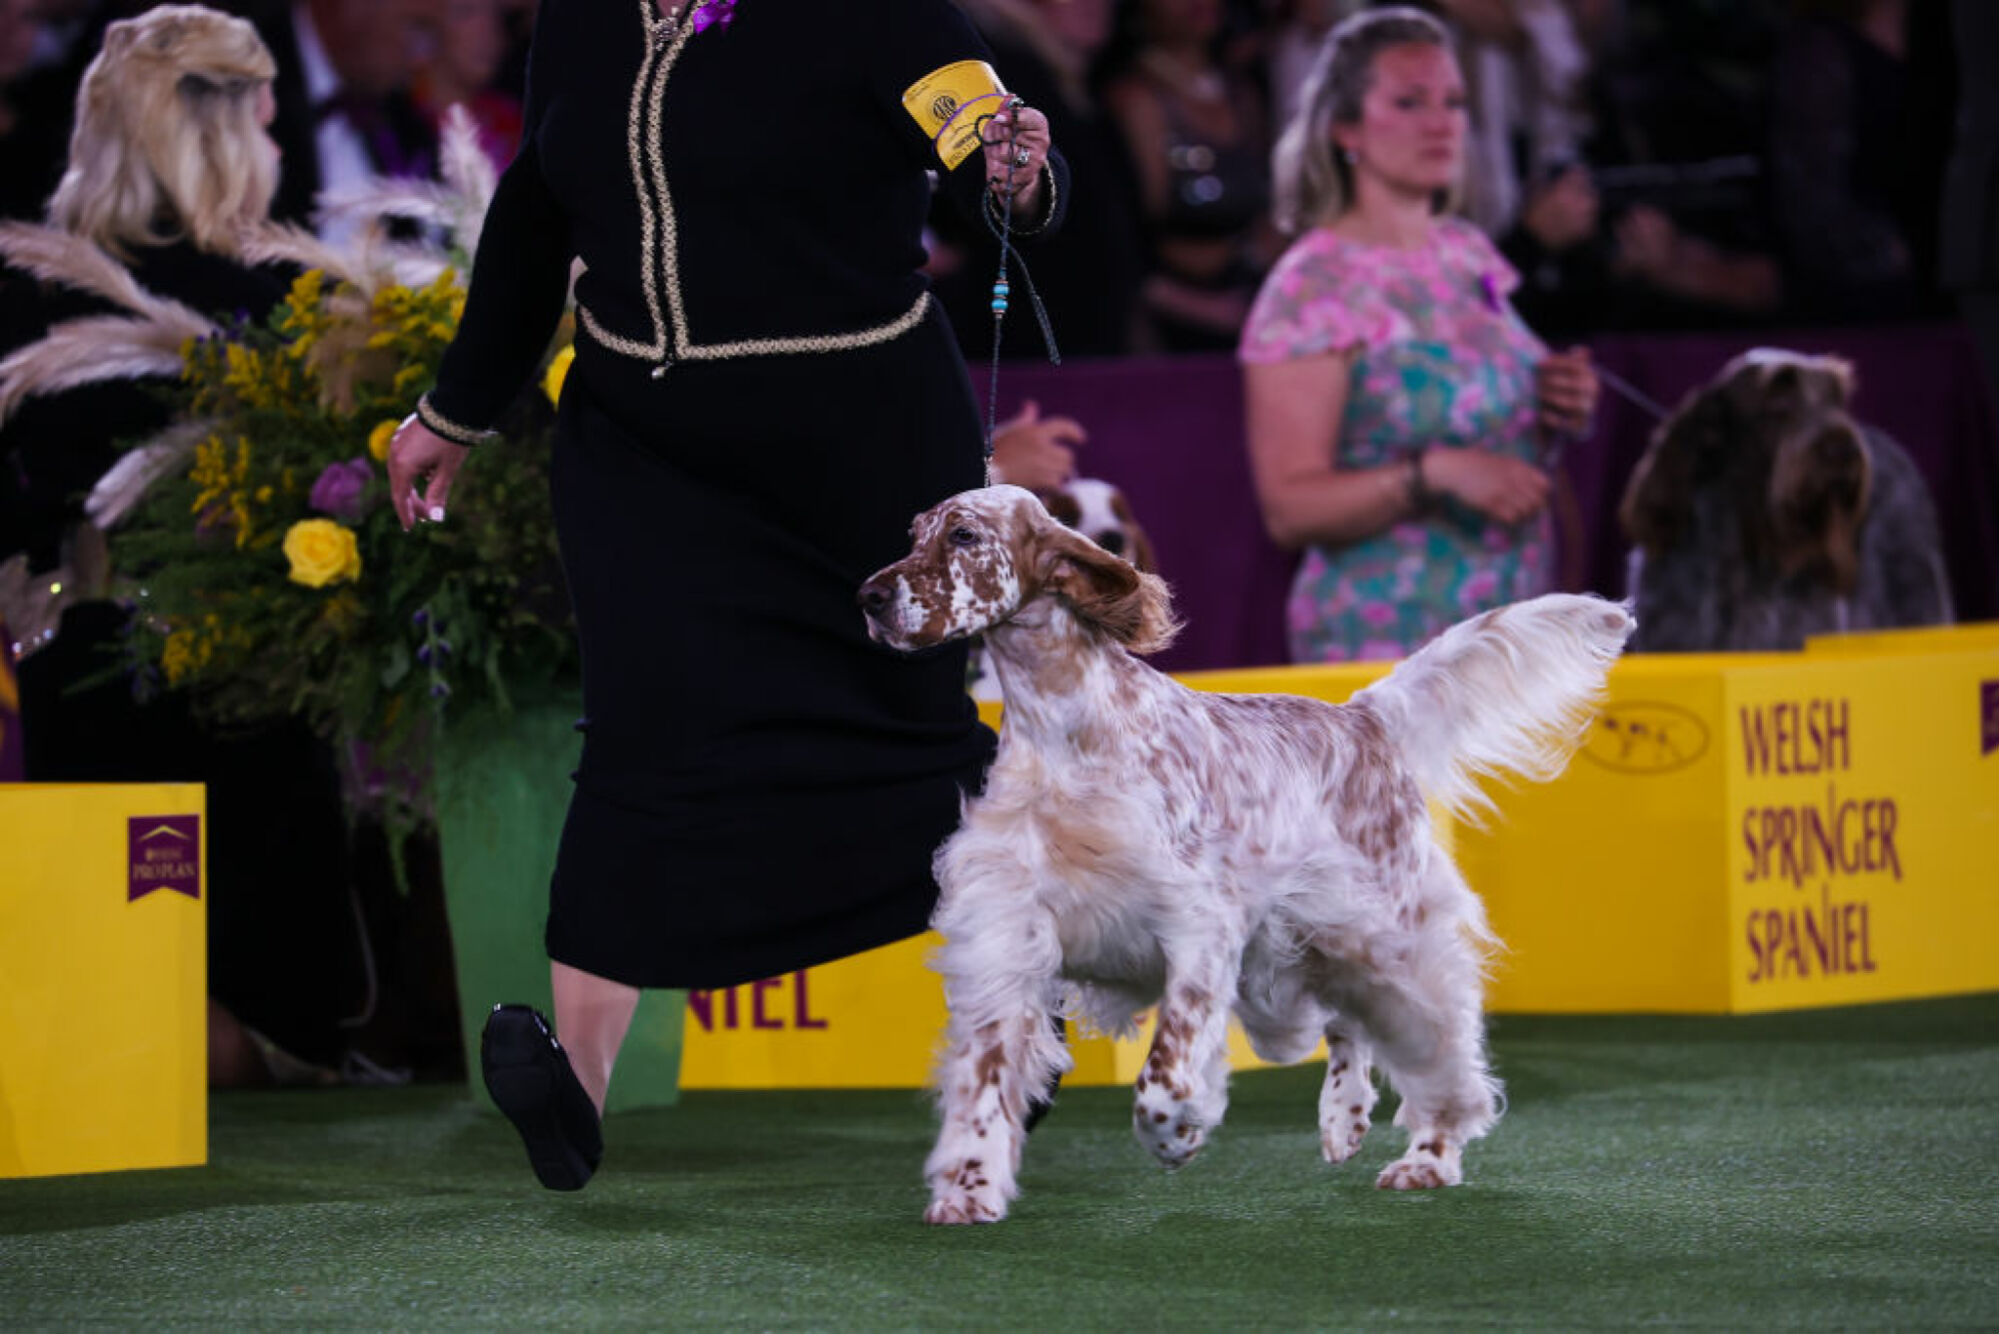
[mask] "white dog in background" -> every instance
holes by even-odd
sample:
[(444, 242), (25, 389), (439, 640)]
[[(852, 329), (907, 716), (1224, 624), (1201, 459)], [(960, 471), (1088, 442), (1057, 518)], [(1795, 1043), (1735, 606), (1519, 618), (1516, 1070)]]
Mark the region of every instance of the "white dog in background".
[[(1112, 483), (1098, 478), (1073, 478), (1054, 489), (1034, 491), (1053, 518), (1086, 537), (1101, 548), (1130, 562), (1138, 571), (1157, 574), (1158, 566), (1150, 538), (1137, 520), (1124, 493)], [(1001, 686), (981, 640), (974, 639), (968, 666), (968, 689), (974, 699), (988, 702), (1002, 700)]]
[(1448, 1186), (1462, 1180), (1461, 1148), (1493, 1125), (1499, 1106), (1483, 1043), (1482, 968), (1490, 938), (1482, 905), (1433, 838), (1426, 797), (1458, 811), (1479, 803), (1479, 774), (1551, 777), (1564, 766), (1634, 622), (1621, 606), (1595, 598), (1557, 594), (1485, 613), (1452, 629), (1343, 707), (1291, 696), (1194, 693), (1131, 656), (1161, 648), (1174, 632), (1166, 586), (1054, 521), (1033, 493), (1002, 485), (948, 499), (916, 519), (912, 554), (869, 579), (859, 596), (875, 639), (909, 651), (983, 632), (1007, 699), (998, 757), (937, 860), (939, 956), (951, 1016), (938, 1077), (943, 1129), (927, 1164), (930, 1223), (997, 1221), (1014, 1196), (1027, 1102), (1070, 1062), (1049, 1018), (1069, 1012), (1108, 1032), (1128, 1031), (1138, 1011), (1158, 1003), (1157, 1031), (1135, 1091), (1135, 1134), (1169, 1168), (1188, 1162), (1222, 1118), (1226, 1103), (1226, 1024), (1232, 1008), (1264, 1059), (1300, 1061), (1323, 1035), (1330, 1051), (1318, 1116), (1323, 1157), (1341, 1163), (1359, 1148), (1375, 1097), (1368, 1068), (1377, 1061), (1397, 1090), (1411, 1145), (1377, 1180), (1392, 1190)]

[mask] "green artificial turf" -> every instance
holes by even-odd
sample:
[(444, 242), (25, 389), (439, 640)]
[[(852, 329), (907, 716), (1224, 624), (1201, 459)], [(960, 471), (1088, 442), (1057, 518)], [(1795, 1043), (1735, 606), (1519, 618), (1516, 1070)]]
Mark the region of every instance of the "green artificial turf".
[(458, 1088), (231, 1094), (213, 1100), (211, 1165), (198, 1169), (0, 1183), (0, 1325), (490, 1327), (633, 1325), (855, 1328), (1275, 1328), (1704, 1326), (1730, 1328), (1999, 1326), (1999, 995), (1754, 1018), (1499, 1018), (1492, 1037), (1512, 1105), (1495, 1133), (1467, 1151), (1468, 1185), (1444, 1192), (1394, 1196), (1370, 1185), (1403, 1139), (1382, 1117), (1356, 1162), (1330, 1170), (1316, 1157), (1316, 1067), (1239, 1076), (1228, 1123), (1190, 1168), (1165, 1175), (1132, 1141), (1121, 1090), (1069, 1089), (1029, 1144), (1022, 1197), (1008, 1223), (973, 1229), (923, 1228), (920, 1170), (933, 1123), (921, 1096), (909, 1092), (688, 1094), (677, 1108), (612, 1116), (606, 1168), (584, 1193), (558, 1196), (535, 1187), (511, 1131)]

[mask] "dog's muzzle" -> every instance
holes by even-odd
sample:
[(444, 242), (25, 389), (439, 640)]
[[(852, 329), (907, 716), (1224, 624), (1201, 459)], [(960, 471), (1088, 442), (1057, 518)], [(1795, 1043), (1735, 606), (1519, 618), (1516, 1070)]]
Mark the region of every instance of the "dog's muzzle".
[(898, 594), (897, 581), (885, 572), (871, 578), (861, 586), (856, 599), (867, 620), (870, 638), (878, 642), (893, 642), (890, 637), (894, 627), (895, 610)]

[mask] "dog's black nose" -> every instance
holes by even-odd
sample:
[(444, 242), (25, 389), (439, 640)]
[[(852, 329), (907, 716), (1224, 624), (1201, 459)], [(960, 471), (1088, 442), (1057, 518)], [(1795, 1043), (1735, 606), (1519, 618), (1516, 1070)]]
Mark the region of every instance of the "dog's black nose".
[(1105, 531), (1094, 536), (1095, 543), (1106, 551), (1114, 555), (1123, 555), (1126, 544), (1126, 538), (1124, 533), (1113, 529)]
[(887, 610), (892, 599), (892, 593), (883, 583), (871, 581), (862, 586), (857, 596), (857, 601), (864, 612), (871, 616), (878, 616)]

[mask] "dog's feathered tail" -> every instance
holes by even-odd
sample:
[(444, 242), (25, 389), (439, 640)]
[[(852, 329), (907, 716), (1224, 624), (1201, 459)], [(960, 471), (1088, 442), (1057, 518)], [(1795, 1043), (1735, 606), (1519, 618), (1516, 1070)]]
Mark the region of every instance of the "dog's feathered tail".
[(1591, 595), (1551, 594), (1486, 612), (1452, 627), (1354, 698), (1367, 700), (1378, 713), (1424, 796), (1463, 818), (1491, 805), (1477, 780), (1482, 776), (1515, 774), (1539, 781), (1554, 777), (1564, 768), (1589, 726), (1608, 671), (1637, 624), (1624, 606)]

